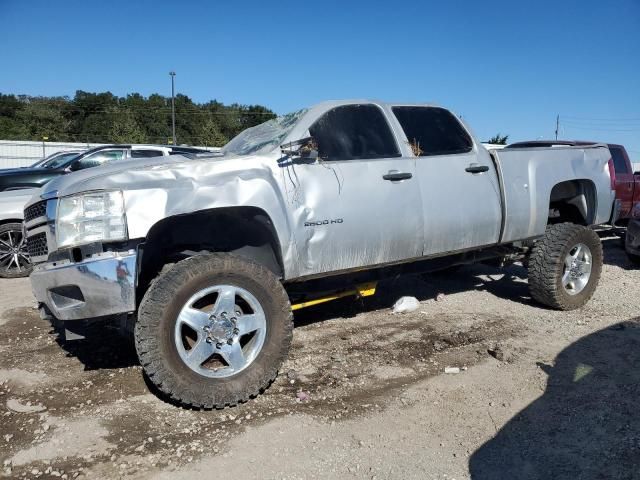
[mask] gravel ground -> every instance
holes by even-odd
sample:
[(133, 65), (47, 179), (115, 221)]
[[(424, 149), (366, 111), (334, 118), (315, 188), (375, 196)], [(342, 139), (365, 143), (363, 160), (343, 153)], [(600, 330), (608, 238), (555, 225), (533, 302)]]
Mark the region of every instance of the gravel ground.
[[(586, 307), (576, 312), (552, 312), (533, 303), (528, 295), (525, 270), (517, 264), (503, 271), (480, 265), (425, 279), (409, 276), (379, 284), (379, 294), (361, 301), (343, 300), (297, 313), (293, 349), (278, 379), (266, 394), (242, 406), (221, 411), (191, 411), (169, 405), (150, 392), (130, 344), (113, 332), (103, 330), (89, 340), (60, 346), (47, 323), (38, 317), (27, 280), (0, 280), (0, 475), (12, 478), (265, 478), (465, 479), (640, 478), (640, 420), (637, 414), (640, 372), (640, 320), (638, 316), (640, 270), (633, 270), (616, 238), (604, 238), (606, 266), (596, 295)], [(390, 306), (402, 295), (415, 295), (421, 302), (417, 312), (392, 316)], [(460, 367), (459, 374), (444, 374), (447, 366)]]

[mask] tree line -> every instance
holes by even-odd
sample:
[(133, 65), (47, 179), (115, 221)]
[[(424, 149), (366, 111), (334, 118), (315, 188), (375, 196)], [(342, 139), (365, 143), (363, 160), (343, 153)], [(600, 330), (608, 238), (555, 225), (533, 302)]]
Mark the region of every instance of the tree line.
[[(171, 97), (154, 94), (147, 97), (137, 93), (129, 94), (125, 97), (118, 97), (110, 92), (94, 93), (78, 90), (73, 97), (48, 97), (6, 94), (0, 93), (0, 140), (42, 140), (66, 142), (117, 143), (170, 143), (172, 136)], [(177, 94), (175, 98), (176, 126), (177, 143), (207, 146), (221, 146), (243, 130), (264, 122), (277, 116), (269, 109), (260, 105), (223, 104), (214, 100), (204, 103), (196, 103), (186, 95)]]

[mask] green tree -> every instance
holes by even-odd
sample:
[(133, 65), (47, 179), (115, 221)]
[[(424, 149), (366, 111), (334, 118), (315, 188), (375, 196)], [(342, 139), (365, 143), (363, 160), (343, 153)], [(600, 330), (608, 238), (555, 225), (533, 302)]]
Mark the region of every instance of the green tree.
[[(0, 94), (0, 139), (23, 140), (41, 140), (44, 135), (52, 140), (88, 142), (157, 143), (165, 144), (171, 137), (171, 99), (156, 93), (146, 97), (134, 92), (124, 97), (119, 97), (109, 92), (94, 93), (78, 90), (72, 98), (62, 97), (35, 97), (24, 95)], [(226, 105), (214, 100), (199, 105), (186, 95), (178, 94), (176, 98), (176, 121), (177, 139), (179, 144), (222, 145), (246, 128), (257, 125), (276, 116), (272, 111), (262, 105)]]
[(15, 120), (19, 128), (25, 128), (29, 139), (41, 140), (43, 137), (47, 137), (51, 141), (65, 141), (69, 140), (68, 133), (70, 123), (63, 115), (63, 110), (64, 100), (59, 99), (47, 100), (40, 98), (31, 98), (17, 113)]
[(208, 118), (200, 123), (197, 132), (197, 141), (192, 143), (204, 146), (220, 147), (226, 144), (229, 140), (222, 132), (219, 123), (212, 118)]
[(137, 123), (134, 115), (129, 111), (122, 109), (120, 110), (113, 111), (113, 117), (109, 131), (109, 137), (113, 143), (145, 143), (146, 139), (146, 136), (144, 132)]
[(509, 137), (509, 135), (506, 135), (502, 136), (499, 132), (498, 134), (490, 138), (486, 143), (494, 144), (499, 145), (506, 145)]

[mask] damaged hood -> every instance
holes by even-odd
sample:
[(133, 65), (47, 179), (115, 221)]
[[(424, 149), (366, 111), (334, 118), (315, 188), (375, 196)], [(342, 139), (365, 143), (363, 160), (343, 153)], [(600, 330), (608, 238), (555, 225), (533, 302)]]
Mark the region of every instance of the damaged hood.
[(92, 190), (109, 189), (117, 188), (123, 190), (140, 188), (136, 181), (144, 178), (157, 176), (152, 173), (162, 171), (166, 172), (182, 170), (193, 164), (205, 164), (210, 165), (215, 162), (223, 162), (229, 158), (220, 155), (213, 155), (191, 158), (181, 155), (176, 155), (126, 160), (108, 163), (101, 166), (78, 171), (59, 177), (48, 183), (42, 188), (41, 196), (65, 196)]

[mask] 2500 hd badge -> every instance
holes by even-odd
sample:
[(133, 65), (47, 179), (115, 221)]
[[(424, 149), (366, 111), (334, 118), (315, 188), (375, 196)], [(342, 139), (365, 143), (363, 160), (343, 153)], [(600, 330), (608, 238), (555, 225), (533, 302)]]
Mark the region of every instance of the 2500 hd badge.
[(332, 224), (339, 224), (343, 223), (343, 219), (342, 218), (338, 218), (338, 219), (327, 220), (315, 221), (305, 222), (304, 225), (306, 227), (310, 227), (327, 225)]

